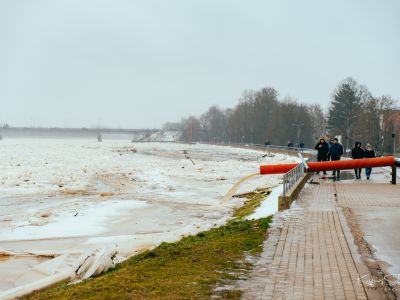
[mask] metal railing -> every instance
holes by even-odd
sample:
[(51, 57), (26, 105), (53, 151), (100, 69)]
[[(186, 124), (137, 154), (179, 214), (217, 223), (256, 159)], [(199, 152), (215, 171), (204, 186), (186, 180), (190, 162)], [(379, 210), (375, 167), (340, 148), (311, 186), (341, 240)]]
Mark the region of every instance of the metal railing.
[(305, 153), (306, 154), (316, 155), (317, 151), (315, 149), (307, 148), (295, 147), (291, 147), (276, 145), (269, 145), (253, 143), (244, 143), (222, 142), (211, 142), (201, 141), (200, 143), (206, 144), (219, 145), (235, 146), (246, 147), (257, 147), (261, 149), (272, 150), (270, 151), (277, 150), (291, 152)]
[(304, 176), (305, 172), (305, 167), (303, 163), (300, 163), (295, 167), (285, 174), (284, 173), (283, 180), (283, 191), (282, 196), (285, 196), (288, 191)]
[(299, 152), (301, 153), (316, 154), (317, 151), (313, 149), (309, 148), (293, 147), (282, 146), (274, 145), (270, 145), (264, 146), (266, 145), (261, 145), (268, 149), (285, 150)]
[(254, 144), (242, 143), (244, 144), (236, 143), (235, 144), (231, 143), (234, 145), (251, 146), (255, 146), (262, 147), (267, 149), (276, 150), (290, 151), (306, 153), (315, 154), (316, 152), (316, 150), (308, 148), (295, 147), (291, 147), (276, 145), (255, 144), (253, 143)]
[(294, 168), (285, 174), (284, 173), (283, 180), (283, 189), (282, 196), (285, 196), (288, 191), (305, 175), (307, 167), (307, 163), (310, 162), (316, 162), (317, 160), (316, 156), (313, 156), (309, 158), (300, 163)]

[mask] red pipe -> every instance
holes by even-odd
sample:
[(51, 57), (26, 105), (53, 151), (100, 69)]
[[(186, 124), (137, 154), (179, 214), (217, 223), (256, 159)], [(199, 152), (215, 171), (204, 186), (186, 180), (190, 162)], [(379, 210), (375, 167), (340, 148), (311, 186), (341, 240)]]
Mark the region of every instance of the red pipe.
[[(347, 160), (332, 161), (318, 162), (307, 162), (308, 167), (307, 172), (334, 170), (353, 169), (357, 168), (374, 167), (393, 166), (395, 163), (395, 156), (387, 156), (389, 157), (369, 158), (365, 159)], [(293, 164), (271, 165), (260, 165), (260, 174), (279, 174), (286, 173), (298, 165), (297, 163)]]
[(272, 165), (261, 165), (260, 168), (260, 174), (281, 174), (286, 173), (298, 165), (297, 163), (293, 163), (295, 164), (290, 164)]

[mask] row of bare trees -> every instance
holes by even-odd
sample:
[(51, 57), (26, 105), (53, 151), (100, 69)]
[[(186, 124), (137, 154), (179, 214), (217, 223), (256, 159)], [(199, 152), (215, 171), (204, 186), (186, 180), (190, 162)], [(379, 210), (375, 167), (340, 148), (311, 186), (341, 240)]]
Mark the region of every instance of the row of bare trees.
[(179, 124), (170, 123), (164, 124), (164, 129), (177, 129), (182, 131), (182, 135), (181, 139), (188, 142), (199, 141), (218, 143), (244, 143), (263, 144), (267, 141), (272, 144), (279, 145), (285, 145), (290, 141), (298, 145), (303, 142), (306, 146), (312, 146), (315, 138), (319, 137), (322, 133), (320, 129), (323, 119), (323, 113), (322, 109), (318, 104), (310, 105), (301, 104), (290, 98), (286, 98), (282, 100), (278, 100), (278, 92), (272, 88), (264, 88), (258, 91), (245, 91), (240, 99), (238, 104), (232, 109), (222, 109), (215, 105), (211, 107), (199, 117), (191, 116), (182, 120)]
[(304, 105), (291, 98), (278, 99), (278, 93), (275, 89), (270, 87), (255, 91), (245, 91), (236, 106), (231, 109), (222, 109), (215, 105), (211, 107), (199, 117), (191, 116), (184, 119), (179, 123), (166, 123), (163, 129), (180, 130), (182, 133), (181, 140), (189, 142), (199, 141), (217, 143), (246, 143), (263, 144), (268, 141), (272, 145), (287, 145), (290, 140), (295, 146), (304, 143), (306, 147), (313, 147), (317, 139), (322, 136), (342, 136), (344, 147), (351, 147), (355, 140), (371, 143), (378, 151), (389, 152), (393, 147), (393, 141), (392, 134), (395, 130), (396, 101), (389, 96), (373, 97), (366, 87), (358, 84), (354, 79), (348, 78), (338, 84), (332, 95), (329, 111), (326, 115), (320, 104)]

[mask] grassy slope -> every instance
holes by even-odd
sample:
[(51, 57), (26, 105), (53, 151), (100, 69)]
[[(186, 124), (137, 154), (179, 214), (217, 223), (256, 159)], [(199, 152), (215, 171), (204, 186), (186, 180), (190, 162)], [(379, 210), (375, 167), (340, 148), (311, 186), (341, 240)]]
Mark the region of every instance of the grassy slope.
[[(263, 241), (266, 237), (266, 230), (271, 218), (249, 221), (240, 219), (244, 215), (240, 212), (238, 217), (224, 226), (200, 233), (195, 236), (186, 237), (175, 243), (163, 243), (153, 250), (145, 252), (129, 259), (103, 275), (89, 279), (79, 284), (74, 285), (60, 284), (53, 288), (30, 295), (27, 299), (161, 299), (202, 299), (210, 297), (216, 284), (222, 280), (235, 278), (234, 271), (241, 269), (249, 269), (251, 266), (242, 261), (247, 252), (256, 253), (261, 251)], [(240, 297), (240, 291), (235, 290), (222, 292), (221, 297), (235, 299)], [(246, 204), (254, 206), (251, 196)], [(255, 201), (259, 202), (259, 193)]]

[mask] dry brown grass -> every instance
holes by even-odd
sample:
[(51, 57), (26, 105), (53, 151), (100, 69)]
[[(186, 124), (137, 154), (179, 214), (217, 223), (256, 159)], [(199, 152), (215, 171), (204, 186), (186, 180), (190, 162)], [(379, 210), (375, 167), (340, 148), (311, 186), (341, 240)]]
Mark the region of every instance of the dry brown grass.
[(60, 191), (62, 192), (61, 193), (65, 195), (95, 195), (95, 193), (90, 191), (84, 190), (76, 190), (64, 189)]
[(101, 192), (100, 195), (102, 197), (107, 197), (115, 195), (115, 193), (113, 192)]
[(40, 217), (44, 218), (48, 218), (51, 214), (51, 212), (47, 211), (43, 212), (41, 212), (40, 215)]
[(113, 148), (112, 152), (123, 153), (135, 153), (137, 152), (136, 148), (132, 147), (117, 147)]

